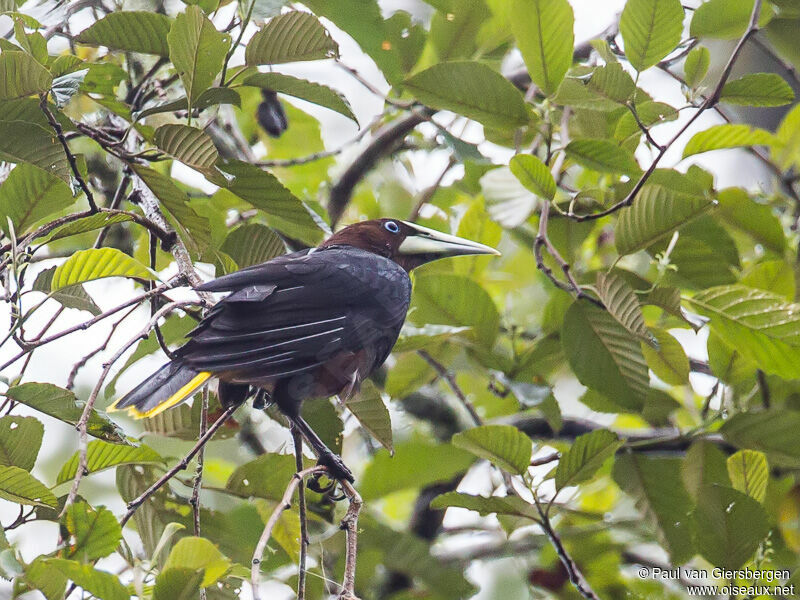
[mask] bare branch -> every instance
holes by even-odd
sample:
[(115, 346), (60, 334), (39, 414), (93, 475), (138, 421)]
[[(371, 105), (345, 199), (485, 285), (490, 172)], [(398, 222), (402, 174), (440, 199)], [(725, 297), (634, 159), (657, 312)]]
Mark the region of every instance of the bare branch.
[(343, 588), (339, 596), (339, 600), (358, 600), (354, 592), (357, 551), (357, 526), (359, 514), (363, 504), (362, 498), (351, 484), (346, 481), (342, 481), (342, 486), (349, 499), (349, 506), (345, 516), (341, 523), (341, 527), (346, 531), (346, 544), (345, 567), (343, 579)]
[[(305, 600), (306, 585), (306, 566), (309, 540), (308, 535), (308, 527), (306, 509), (305, 488), (301, 484), (298, 489), (298, 501), (300, 532), (300, 549), (298, 567), (297, 600)], [(293, 439), (297, 472), (303, 471), (303, 439), (301, 431), (292, 425), (291, 430)]]
[(455, 377), (447, 368), (434, 358), (425, 350), (418, 350), (417, 353), (422, 358), (436, 371), (439, 376), (443, 378), (464, 407), (470, 415), (476, 426), (483, 426), (483, 421), (472, 404), (456, 382)]

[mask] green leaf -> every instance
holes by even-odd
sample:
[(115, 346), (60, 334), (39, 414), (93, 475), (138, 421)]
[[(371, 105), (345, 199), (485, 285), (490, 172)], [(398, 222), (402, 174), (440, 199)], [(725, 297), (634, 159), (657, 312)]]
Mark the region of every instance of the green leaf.
[(57, 290), (83, 282), (110, 277), (126, 277), (150, 280), (155, 280), (156, 276), (146, 267), (126, 254), (114, 248), (103, 248), (99, 249), (90, 249), (78, 251), (56, 268), (51, 281), (51, 290)]
[(673, 287), (665, 287), (657, 286), (645, 296), (641, 300), (642, 304), (657, 306), (667, 313), (672, 315), (682, 320), (696, 331), (700, 329), (705, 322), (705, 320), (699, 323), (695, 320), (690, 320), (686, 315), (681, 306), (681, 298), (680, 289)]
[[(79, 421), (83, 411), (83, 406), (71, 391), (59, 387), (48, 383), (37, 383), (29, 382), (9, 388), (4, 394), (13, 400), (73, 426)], [(127, 443), (125, 435), (116, 425), (105, 416), (92, 409), (89, 416), (88, 425), (88, 431), (89, 435), (114, 443)]]
[(743, 274), (739, 282), (747, 287), (765, 290), (781, 296), (790, 301), (794, 300), (796, 293), (795, 275), (792, 266), (782, 260), (767, 260), (753, 265)]
[(592, 478), (607, 459), (615, 454), (622, 444), (617, 435), (609, 430), (599, 429), (592, 432), (578, 436), (569, 450), (562, 454), (555, 472), (555, 484), (557, 490), (576, 485)]
[(247, 45), (245, 53), (245, 61), (247, 65), (262, 65), (314, 60), (338, 57), (338, 45), (314, 15), (305, 12), (293, 11), (272, 18), (263, 28), (253, 35)]
[(80, 310), (85, 310), (96, 316), (102, 312), (81, 284), (72, 285), (55, 291), (52, 290), (52, 279), (57, 267), (51, 267), (40, 272), (37, 276), (33, 285), (33, 290), (43, 292), (67, 308), (72, 308)]
[(24, 121), (0, 121), (0, 126), (4, 134), (0, 137), (0, 160), (16, 163), (27, 163), (35, 166), (67, 183), (71, 181), (71, 170), (62, 146), (49, 129), (45, 128), (33, 123)]
[(418, 324), (440, 324), (458, 326), (471, 326), (472, 330), (468, 335), (480, 345), (491, 347), (498, 335), (500, 319), (496, 306), (486, 290), (474, 281), (463, 276), (437, 273), (415, 276), (412, 300), (412, 320)]
[(258, 209), (264, 212), (269, 226), (293, 238), (315, 245), (321, 241), (323, 232), (309, 209), (280, 182), (274, 175), (248, 163), (236, 161), (230, 161), (218, 167), (235, 178), (226, 186), (229, 191)]
[[(99, 472), (123, 464), (163, 464), (163, 459), (159, 454), (147, 446), (143, 445), (138, 447), (113, 444), (98, 440), (89, 443), (87, 455), (87, 474)], [(76, 452), (62, 467), (58, 475), (56, 485), (72, 480), (76, 475), (80, 460), (79, 453)]]
[(714, 443), (708, 440), (699, 439), (693, 442), (687, 451), (681, 466), (681, 476), (687, 490), (695, 501), (702, 500), (701, 495), (704, 486), (711, 484), (730, 486), (726, 462), (728, 456)]
[(635, 84), (632, 78), (622, 67), (620, 63), (615, 62), (596, 68), (593, 72), (586, 87), (590, 91), (603, 98), (607, 99), (616, 104), (624, 104), (630, 100), (636, 90)]
[(516, 16), (511, 19), (510, 26), (533, 82), (546, 94), (550, 95), (555, 92), (572, 63), (572, 58), (574, 39), (574, 17), (572, 8), (568, 0), (512, 0), (512, 14)]
[(42, 423), (34, 417), (25, 417), (10, 415), (0, 418), (0, 466), (14, 466), (29, 471), (33, 468), (41, 445), (44, 431)]
[(280, 73), (258, 73), (248, 77), (243, 81), (244, 85), (257, 87), (295, 97), (332, 110), (356, 122), (357, 120), (344, 96), (330, 88), (323, 85)]
[(717, 196), (718, 204), (716, 214), (728, 224), (750, 236), (756, 243), (760, 244), (765, 248), (782, 256), (787, 246), (787, 240), (780, 220), (774, 213), (770, 206), (759, 203), (752, 199), (746, 191), (740, 188), (727, 188), (720, 191)]
[(82, 564), (75, 561), (57, 558), (46, 559), (47, 564), (57, 569), (78, 586), (100, 600), (128, 600), (130, 595), (127, 589), (120, 581), (116, 575), (95, 569), (92, 565)]
[(62, 75), (54, 78), (52, 84), (51, 93), (56, 106), (60, 109), (67, 105), (72, 98), (80, 91), (82, 84), (88, 72), (88, 68), (78, 71)]
[(774, 106), (780, 106), (790, 103), (794, 100), (795, 95), (790, 85), (780, 76), (774, 73), (752, 73), (735, 80), (727, 82), (722, 89), (720, 100), (729, 104), (769, 107)]
[(95, 213), (89, 216), (67, 223), (55, 228), (45, 235), (35, 240), (39, 243), (43, 244), (47, 243), (75, 235), (99, 229), (116, 224), (131, 221), (132, 217), (126, 214)]
[(655, 341), (645, 324), (644, 319), (638, 299), (633, 289), (622, 276), (612, 273), (597, 272), (596, 287), (600, 299), (610, 314), (627, 330), (632, 334), (652, 345)]
[(576, 376), (581, 383), (612, 398), (619, 404), (629, 409), (638, 410), (643, 406), (649, 385), (648, 369), (638, 340), (619, 324), (617, 320), (607, 312), (585, 301), (578, 301), (571, 305), (564, 318), (561, 339), (564, 352)]
[(758, 502), (763, 503), (766, 497), (767, 487), (769, 479), (769, 470), (766, 456), (762, 452), (751, 450), (741, 450), (727, 458), (727, 468), (731, 483), (735, 489), (753, 498)]
[(201, 587), (207, 587), (215, 583), (231, 569), (231, 561), (221, 553), (217, 547), (208, 539), (200, 537), (186, 537), (179, 540), (172, 549), (164, 566), (164, 570), (172, 568), (179, 568), (196, 570), (204, 569), (204, 576), (201, 583)]
[(352, 413), (363, 427), (386, 449), (393, 455), (393, 438), (390, 414), (381, 396), (380, 391), (371, 380), (365, 380), (361, 385), (359, 392), (346, 402), (346, 406)]
[(788, 112), (782, 121), (777, 130), (771, 150), (771, 157), (783, 170), (787, 169), (793, 164), (800, 165), (800, 104)]
[(286, 487), (296, 470), (294, 456), (285, 454), (265, 454), (252, 461), (238, 467), (230, 476), (226, 484), (226, 489), (237, 495), (244, 497), (257, 497), (277, 501), (281, 499)]
[(440, 342), (449, 340), (453, 338), (457, 338), (462, 334), (470, 330), (470, 327), (459, 327), (444, 325), (427, 325), (420, 327), (416, 327), (406, 322), (402, 327), (399, 338), (392, 350), (395, 353), (414, 351), (430, 347)]
[(646, 248), (669, 235), (676, 229), (701, 214), (713, 205), (711, 201), (702, 196), (693, 196), (681, 193), (662, 185), (648, 184), (642, 188), (632, 205), (621, 210), (615, 229), (615, 244), (620, 255), (631, 254)]
[(636, 501), (637, 508), (643, 513), (648, 524), (655, 529), (657, 539), (669, 551), (672, 564), (682, 564), (691, 558), (694, 554), (690, 533), (689, 515), (693, 502), (684, 487), (680, 473), (681, 460), (670, 458), (654, 458), (631, 453), (622, 455), (616, 458), (613, 470), (613, 477), (616, 483)]
[(511, 171), (518, 180), (530, 191), (548, 200), (552, 200), (556, 192), (556, 186), (555, 181), (548, 167), (538, 158), (532, 155), (524, 154), (516, 154), (510, 161), (509, 166)]
[(25, 569), (25, 580), (27, 584), (41, 592), (47, 600), (63, 600), (67, 583), (67, 578), (57, 569), (47, 564), (47, 560), (42, 557), (38, 557)]
[(255, 223), (251, 223), (240, 226), (229, 233), (220, 249), (227, 254), (235, 261), (239, 268), (243, 268), (265, 262), (280, 255), (285, 254), (286, 250), (281, 238), (266, 226)]
[(200, 586), (204, 576), (204, 570), (200, 569), (196, 570), (188, 568), (172, 568), (162, 570), (156, 578), (153, 594), (153, 600), (193, 600), (199, 597)]
[(218, 152), (211, 138), (203, 130), (180, 124), (166, 124), (157, 128), (155, 132), (154, 141), (157, 147), (186, 165), (201, 171), (207, 170), (213, 167), (218, 158)]
[(0, 498), (19, 504), (56, 508), (58, 503), (56, 498), (48, 488), (24, 469), (14, 466), (0, 465)]
[(61, 179), (31, 164), (21, 163), (12, 170), (0, 188), (0, 229), (9, 235), (7, 220), (10, 218), (18, 235), (25, 233), (38, 221), (70, 206), (75, 202), (70, 189)]
[[(237, 91), (229, 88), (221, 87), (211, 87), (200, 94), (193, 104), (193, 110), (203, 110), (212, 106), (223, 104), (229, 104), (237, 106), (241, 106), (241, 98)], [(150, 115), (168, 112), (185, 111), (189, 109), (186, 96), (184, 96), (176, 100), (165, 102), (155, 105), (134, 114), (136, 119), (142, 119)]]
[(679, 0), (628, 0), (622, 13), (619, 26), (624, 43), (625, 54), (632, 66), (638, 71), (642, 71), (656, 64), (674, 50), (681, 40), (684, 12)]
[(726, 441), (738, 447), (756, 450), (766, 453), (771, 460), (784, 464), (795, 464), (800, 458), (800, 447), (797, 443), (796, 436), (797, 429), (800, 425), (800, 412), (790, 410), (773, 408), (762, 412), (751, 412), (739, 413), (724, 423), (720, 431)]
[(762, 290), (757, 290), (740, 285), (717, 286), (700, 292), (688, 300), (699, 313), (711, 318), (710, 327), (727, 344), (755, 363), (764, 371), (788, 379), (800, 378), (800, 353), (797, 346), (800, 333), (800, 306), (789, 303), (779, 296)]
[(48, 91), (52, 83), (52, 74), (29, 54), (22, 52), (3, 51), (0, 55), (0, 100), (7, 100), (24, 97), (34, 94), (42, 94)]
[(528, 112), (521, 93), (516, 87), (501, 75), (483, 63), (468, 61), (435, 64), (405, 80), (404, 86), (420, 101), (438, 110), (448, 110), (477, 121), (489, 127), (501, 129), (511, 129), (525, 125), (529, 122)]
[[(705, 37), (721, 39), (734, 39), (739, 38), (743, 35), (749, 24), (754, 6), (754, 0), (709, 0), (702, 4), (694, 11), (690, 27), (690, 37)], [(759, 21), (760, 26), (767, 24), (773, 15), (770, 3), (762, 3)]]
[(203, 253), (211, 242), (210, 226), (207, 218), (199, 214), (190, 206), (187, 194), (182, 190), (168, 177), (152, 169), (136, 164), (133, 169), (159, 201), (166, 212), (166, 216), (192, 254), (199, 255)]
[(714, 150), (763, 145), (771, 145), (774, 141), (774, 137), (769, 131), (741, 124), (723, 124), (710, 127), (695, 134), (684, 147), (683, 158), (693, 155)]
[(539, 515), (534, 506), (518, 496), (495, 496), (487, 497), (456, 492), (448, 492), (438, 496), (431, 502), (430, 507), (434, 509), (444, 509), (452, 507), (463, 508), (477, 512), (482, 516), (494, 514), (515, 516), (535, 520), (539, 520)]
[(684, 385), (689, 383), (689, 376), (690, 368), (689, 361), (680, 343), (671, 335), (665, 331), (657, 330), (655, 336), (658, 343), (658, 350), (647, 344), (642, 344), (642, 351), (649, 367), (663, 381), (671, 385)]
[[(635, 106), (637, 115), (642, 125), (651, 129), (656, 126), (663, 123), (677, 120), (678, 116), (678, 111), (673, 107), (667, 104), (660, 102), (643, 101)], [(629, 110), (622, 115), (617, 123), (614, 133), (614, 138), (623, 145), (631, 139), (640, 140), (643, 135), (642, 129), (631, 111)]]
[(169, 51), (169, 57), (174, 65), (184, 85), (190, 110), (201, 93), (209, 88), (222, 68), (223, 62), (230, 46), (231, 40), (229, 35), (218, 32), (198, 6), (188, 6), (185, 13), (179, 14), (173, 23), (167, 36)]
[(692, 530), (694, 542), (700, 554), (715, 566), (731, 569), (737, 569), (742, 566), (752, 557), (770, 530), (766, 515), (759, 503), (752, 498), (734, 489), (717, 485), (710, 485), (703, 488), (700, 495), (701, 500), (692, 513)]
[(687, 56), (684, 63), (684, 79), (689, 87), (694, 88), (706, 77), (710, 63), (710, 53), (707, 47), (699, 46), (691, 50)]
[(581, 139), (570, 142), (566, 148), (567, 156), (571, 158), (576, 162), (587, 168), (603, 173), (619, 173), (631, 175), (635, 175), (640, 172), (639, 166), (631, 152), (611, 141), (602, 139)]
[(76, 37), (77, 42), (90, 45), (104, 46), (112, 50), (117, 50), (158, 55), (162, 57), (169, 57), (169, 47), (167, 43), (167, 38), (173, 20), (164, 15), (155, 12), (145, 11), (120, 11), (112, 12), (95, 22)]
[[(393, 492), (409, 488), (418, 489), (437, 482), (448, 481), (460, 473), (464, 473), (475, 460), (473, 455), (457, 448), (450, 444), (434, 444), (418, 441), (413, 441), (396, 445), (394, 457), (387, 450), (378, 450), (367, 465), (359, 485), (359, 491), (365, 500), (377, 499)], [(423, 471), (418, 467), (422, 464), (427, 465)]]
[(81, 501), (73, 503), (69, 506), (63, 520), (63, 524), (71, 535), (72, 539), (69, 549), (69, 557), (84, 561), (89, 561), (107, 556), (115, 550), (122, 540), (122, 532), (119, 524), (111, 511), (103, 507), (99, 507), (95, 510), (85, 502)]
[(522, 475), (526, 473), (530, 464), (532, 452), (532, 443), (529, 437), (510, 425), (485, 425), (460, 432), (453, 436), (451, 441), (454, 446), (470, 452), (481, 458), (487, 459), (493, 464), (501, 469)]

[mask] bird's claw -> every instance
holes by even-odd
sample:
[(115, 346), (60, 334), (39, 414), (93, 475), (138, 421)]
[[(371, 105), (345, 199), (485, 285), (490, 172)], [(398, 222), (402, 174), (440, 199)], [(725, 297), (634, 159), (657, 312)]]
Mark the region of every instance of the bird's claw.
[(348, 467), (338, 455), (331, 453), (329, 454), (321, 454), (317, 464), (326, 467), (331, 477), (332, 478), (339, 481), (347, 481), (350, 483), (354, 483), (354, 476)]

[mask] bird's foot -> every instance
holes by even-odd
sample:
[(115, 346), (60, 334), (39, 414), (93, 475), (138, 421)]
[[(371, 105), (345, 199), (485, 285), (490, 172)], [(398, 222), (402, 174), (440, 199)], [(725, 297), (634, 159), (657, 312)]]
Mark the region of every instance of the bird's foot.
[(319, 455), (318, 464), (326, 467), (331, 477), (336, 480), (343, 481), (354, 482), (354, 477), (351, 471), (339, 456), (331, 452)]

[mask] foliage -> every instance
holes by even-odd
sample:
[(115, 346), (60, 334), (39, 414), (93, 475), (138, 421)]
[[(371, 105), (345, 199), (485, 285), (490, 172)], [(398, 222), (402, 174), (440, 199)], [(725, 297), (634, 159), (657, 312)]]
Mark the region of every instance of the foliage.
[[(104, 600), (232, 599), (259, 578), (308, 598), (467, 598), (481, 590), (485, 597), (684, 598), (680, 582), (637, 577), (638, 566), (794, 569), (798, 566), (800, 506), (800, 290), (797, 285), (800, 199), (799, 4), (790, 0), (704, 0), (693, 11), (677, 0), (628, 0), (600, 38), (575, 42), (575, 14), (569, 0), (369, 0), (125, 2), (30, 3), (0, 2), (0, 125), (0, 273), (5, 331), (0, 338), (0, 596), (55, 599), (79, 593)], [(315, 245), (344, 223), (379, 217), (401, 218), (500, 248), (503, 257), (468, 257), (432, 263), (414, 271), (411, 311), (388, 362), (350, 398), (307, 401), (302, 414), (327, 444), (340, 451), (357, 476), (353, 489), (299, 482), (282, 416), (248, 402), (181, 463), (204, 429), (224, 413), (214, 390), (139, 425), (104, 409), (182, 341), (214, 299), (175, 289)], [(726, 159), (750, 159), (747, 173), (732, 174)], [(511, 582), (494, 588), (487, 570)], [(365, 501), (358, 524), (354, 491)], [(299, 511), (295, 486), (304, 490), (304, 511)]]

